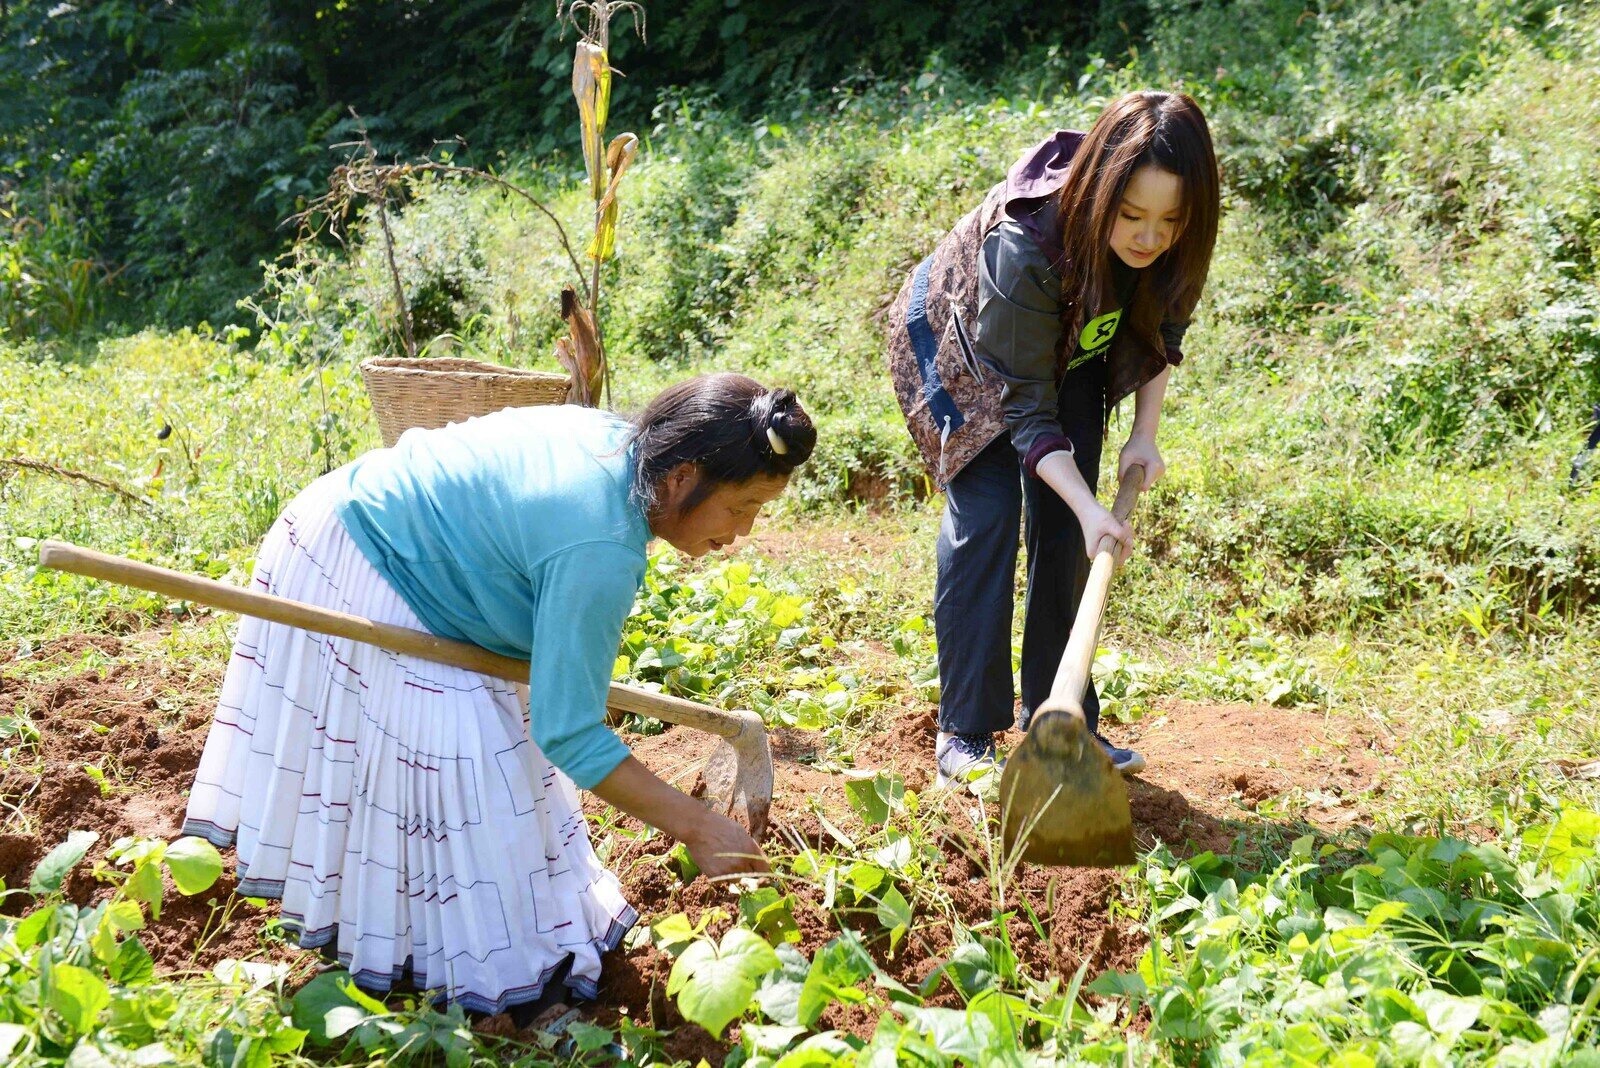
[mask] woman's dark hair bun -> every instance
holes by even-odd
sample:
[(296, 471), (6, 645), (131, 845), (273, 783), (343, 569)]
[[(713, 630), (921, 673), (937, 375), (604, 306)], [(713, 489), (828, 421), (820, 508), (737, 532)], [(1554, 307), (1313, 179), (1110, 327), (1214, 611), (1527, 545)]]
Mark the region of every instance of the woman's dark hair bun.
[(759, 476), (788, 476), (811, 456), (816, 444), (816, 430), (792, 389), (769, 389), (743, 374), (717, 373), (699, 376), (663, 389), (634, 420), (629, 442), (634, 461), (633, 495), (642, 507), (653, 507), (662, 478), (681, 462), (695, 465), (704, 477), (700, 490), (679, 505), (684, 511), (693, 506), (716, 484), (744, 482)]
[(752, 399), (750, 415), (753, 443), (758, 451), (768, 458), (771, 464), (787, 473), (806, 461), (814, 450), (816, 439), (815, 428), (792, 389), (779, 388), (767, 390)]

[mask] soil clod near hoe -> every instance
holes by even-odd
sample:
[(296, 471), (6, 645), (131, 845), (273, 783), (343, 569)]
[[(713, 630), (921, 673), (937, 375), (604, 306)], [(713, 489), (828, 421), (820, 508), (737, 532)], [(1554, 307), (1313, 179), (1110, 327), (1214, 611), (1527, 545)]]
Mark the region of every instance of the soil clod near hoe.
[[(72, 829), (96, 830), (101, 839), (66, 885), (69, 898), (86, 904), (105, 892), (89, 869), (121, 835), (176, 837), (212, 712), (222, 667), (203, 667), (196, 676), (140, 649), (149, 642), (133, 637), (71, 637), (0, 663), (0, 709), (26, 717), (38, 738), (14, 733), (0, 778), (0, 875), (8, 887), (25, 887), (37, 861)], [(1383, 745), (1353, 722), (1313, 712), (1168, 700), (1137, 725), (1107, 727), (1114, 740), (1144, 752), (1150, 768), (1127, 783), (1140, 848), (1163, 843), (1175, 853), (1285, 851), (1289, 840), (1310, 831), (1337, 832), (1363, 820), (1362, 799), (1381, 789)], [(973, 795), (932, 791), (934, 715), (923, 706), (898, 709), (892, 723), (852, 747), (853, 769), (831, 764), (823, 736), (782, 728), (771, 735), (777, 773), (773, 815), (780, 851), (839, 850), (836, 832), (855, 837), (867, 832), (847, 801), (846, 784), (863, 773), (891, 771), (941, 816), (930, 821), (943, 859), (923, 876), (944, 913), (919, 906), (912, 930), (892, 953), (878, 920), (867, 909), (824, 908), (809, 886), (787, 883), (802, 950), (811, 953), (848, 927), (859, 932), (880, 966), (914, 989), (949, 958), (956, 921), (969, 927), (993, 922), (1000, 899), (982, 837), (972, 824)], [(1144, 929), (1125, 909), (1122, 872), (1024, 867), (1004, 887), (1005, 924), (1024, 969), (1036, 976), (1133, 968), (1147, 943)], [(310, 968), (313, 959), (261, 934), (276, 911), (231, 898), (232, 870), (213, 889), (191, 900), (169, 889), (164, 910), (145, 938), (162, 972), (205, 969), (228, 957), (294, 961)], [(623, 818), (599, 831), (596, 839), (646, 923), (683, 911), (694, 921), (707, 908), (738, 915), (738, 900), (726, 886), (682, 879), (669, 840)], [(599, 1002), (587, 1011), (603, 1025), (626, 1016), (669, 1032), (668, 1053), (718, 1063), (727, 1045), (682, 1020), (664, 992), (671, 959), (635, 940), (607, 958)], [(703, 734), (675, 727), (656, 737), (627, 736), (638, 758), (670, 781), (691, 789), (709, 747)], [(878, 1010), (835, 1005), (821, 1025), (870, 1034)], [(946, 981), (930, 995), (935, 1004), (960, 1005), (960, 998)], [(507, 1018), (495, 1017), (478, 1025), (491, 1033), (517, 1033)], [(4, 903), (9, 912), (28, 907), (20, 894)], [(603, 807), (588, 797), (588, 812), (599, 818)], [(80, 668), (98, 657), (109, 666)]]

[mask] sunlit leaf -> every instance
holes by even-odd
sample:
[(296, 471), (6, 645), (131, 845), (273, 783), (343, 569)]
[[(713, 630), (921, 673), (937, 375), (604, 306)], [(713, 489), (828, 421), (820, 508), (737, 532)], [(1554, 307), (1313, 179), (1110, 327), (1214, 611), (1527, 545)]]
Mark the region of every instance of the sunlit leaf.
[(80, 862), (99, 837), (98, 833), (84, 830), (76, 830), (71, 832), (66, 840), (52, 849), (37, 865), (29, 885), (30, 892), (36, 894), (52, 894), (60, 889), (71, 869)]

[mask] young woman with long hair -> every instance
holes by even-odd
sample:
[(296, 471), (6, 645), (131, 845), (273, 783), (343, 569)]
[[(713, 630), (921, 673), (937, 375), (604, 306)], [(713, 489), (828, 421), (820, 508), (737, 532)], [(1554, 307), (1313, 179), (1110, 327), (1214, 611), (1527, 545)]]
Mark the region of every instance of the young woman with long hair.
[[(937, 760), (940, 782), (960, 781), (997, 764), (995, 734), (1013, 725), (1011, 626), (1019, 518), (1026, 517), (1027, 587), (1021, 661), (1021, 728), (1049, 693), (1088, 573), (1088, 559), (1103, 536), (1113, 535), (1125, 559), (1133, 533), (1095, 499), (1101, 445), (1115, 404), (1131, 393), (1135, 399), (1131, 430), (1119, 456), (1118, 473), (1140, 464), (1147, 488), (1163, 475), (1165, 463), (1155, 443), (1162, 401), (1209, 268), (1219, 215), (1219, 176), (1208, 128), (1199, 107), (1185, 93), (1131, 92), (1108, 106), (1087, 133), (1060, 130), (1033, 147), (910, 275), (889, 312), (889, 361), (900, 403), (929, 471), (947, 494), (939, 538), (934, 612), (941, 683)], [(1098, 735), (1098, 697), (1091, 682), (1083, 704), (1090, 725), (1118, 768), (1130, 774), (1144, 767), (1143, 757)]]

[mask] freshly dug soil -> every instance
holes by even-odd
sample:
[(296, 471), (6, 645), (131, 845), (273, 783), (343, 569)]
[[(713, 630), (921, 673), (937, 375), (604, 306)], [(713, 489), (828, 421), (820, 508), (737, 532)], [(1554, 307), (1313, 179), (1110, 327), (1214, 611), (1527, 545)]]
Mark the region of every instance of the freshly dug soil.
[[(1154, 716), (1131, 728), (1107, 727), (1109, 736), (1146, 754), (1148, 771), (1127, 781), (1138, 844), (1147, 848), (1159, 840), (1181, 856), (1217, 849), (1248, 854), (1264, 843), (1318, 830), (1333, 832), (1360, 818), (1362, 798), (1380, 791), (1382, 746), (1341, 719), (1277, 708), (1165, 701)], [(1108, 969), (1130, 970), (1148, 945), (1145, 930), (1114, 906), (1120, 901), (1123, 876), (1117, 871), (1026, 867), (1006, 887), (1006, 927), (1023, 968), (1037, 977), (1070, 976), (1086, 961), (1090, 979)], [(969, 799), (931, 791), (936, 723), (932, 709), (903, 708), (891, 726), (854, 747), (856, 771), (884, 770), (899, 773), (926, 803), (946, 803), (953, 809), (937, 883), (962, 923), (971, 927), (993, 919), (996, 898), (976, 835), (962, 815)], [(773, 819), (777, 832), (815, 846), (832, 844), (815, 811), (852, 837), (864, 830), (844, 797), (845, 775), (817, 767), (823, 753), (821, 737), (780, 729), (772, 734), (776, 779)], [(667, 1052), (692, 1061), (727, 1048), (682, 1020), (663, 992), (672, 962), (652, 947), (619, 950), (607, 960), (597, 1018), (604, 1023), (623, 1012), (672, 1032)], [(849, 926), (867, 939), (880, 963), (893, 977), (914, 988), (932, 973), (952, 949), (952, 925), (918, 910), (922, 923), (891, 957), (876, 918), (828, 914), (801, 891), (794, 912), (808, 954)], [(693, 920), (710, 907), (737, 912), (731, 893), (702, 879), (683, 885), (666, 856), (672, 843), (657, 835), (619, 849), (612, 861), (631, 901), (648, 919), (684, 912)], [(636, 756), (669, 780), (689, 789), (708, 748), (706, 737), (676, 727), (657, 737), (629, 739)], [(821, 1024), (868, 1036), (875, 1024), (876, 1010), (835, 1008), (826, 1013)], [(1299, 812), (1295, 819), (1267, 819), (1256, 814), (1269, 799)], [(947, 981), (931, 998), (935, 1004), (960, 1005)], [(1012, 731), (1005, 741), (1014, 746), (1022, 736)]]
[[(176, 665), (153, 653), (149, 635), (70, 637), (32, 651), (29, 660), (69, 666), (94, 649), (115, 661), (106, 669), (57, 672), (50, 682), (16, 659), (0, 663), (0, 711), (24, 710), (41, 735), (32, 747), (10, 740), (12, 755), (0, 769), (0, 875), (10, 887), (25, 886), (37, 861), (73, 828), (99, 832), (93, 862), (121, 835), (176, 836), (220, 682), (222, 665)], [(1147, 848), (1158, 840), (1182, 855), (1208, 850), (1250, 851), (1311, 830), (1337, 832), (1362, 818), (1362, 799), (1380, 791), (1384, 745), (1348, 719), (1274, 708), (1165, 701), (1152, 716), (1131, 728), (1108, 727), (1108, 734), (1146, 754), (1150, 769), (1128, 782), (1138, 844)], [(1004, 889), (1005, 925), (1023, 968), (1034, 976), (1070, 976), (1086, 961), (1089, 975), (1134, 966), (1147, 943), (1143, 928), (1120, 909), (1123, 875), (1114, 871), (1024, 867)], [(969, 816), (971, 796), (930, 791), (935, 724), (932, 709), (903, 696), (886, 727), (851, 748), (856, 772), (896, 771), (926, 804), (949, 806), (934, 885), (963, 925), (993, 923), (997, 895)], [(261, 935), (277, 906), (262, 909), (232, 897), (231, 871), (210, 892), (189, 900), (169, 886), (165, 910), (143, 938), (163, 972), (208, 968), (227, 957), (291, 961), (308, 973), (313, 958)], [(821, 736), (779, 729), (771, 736), (778, 769), (772, 822), (788, 853), (800, 842), (832, 849), (833, 839), (822, 818), (852, 837), (865, 832), (846, 800), (844, 769), (827, 765)], [(663, 993), (671, 962), (657, 950), (641, 945), (610, 954), (591, 1019), (608, 1024), (625, 1015), (669, 1032), (669, 1054), (718, 1064), (729, 1045), (684, 1022)], [(917, 902), (917, 925), (892, 955), (875, 917), (843, 908), (826, 912), (805, 886), (792, 886), (801, 948), (809, 954), (847, 927), (858, 930), (885, 971), (910, 987), (922, 983), (950, 953), (953, 929), (937, 910)], [(668, 855), (673, 843), (624, 818), (611, 841), (609, 862), (647, 923), (682, 910), (693, 920), (710, 907), (738, 913), (729, 889), (698, 879), (684, 885)], [(665, 778), (692, 789), (709, 748), (708, 736), (676, 727), (659, 736), (628, 738), (637, 756)], [(822, 1024), (868, 1036), (878, 1011), (833, 1007)], [(68, 880), (68, 896), (84, 904), (105, 893), (83, 863)], [(507, 1017), (492, 1017), (478, 1026), (489, 1034), (517, 1035)], [(945, 980), (931, 996), (937, 1004), (958, 1005), (959, 997)], [(86, 764), (101, 768), (104, 787), (84, 771)], [(26, 908), (27, 898), (9, 898), (7, 909)]]
[[(94, 651), (119, 659), (103, 670), (79, 671), (53, 682), (28, 682), (16, 661), (0, 665), (0, 710), (25, 712), (40, 734), (36, 746), (24, 746), (13, 736), (8, 757), (0, 766), (0, 798), (6, 806), (0, 828), (0, 877), (9, 888), (26, 887), (38, 861), (74, 829), (97, 831), (99, 839), (65, 884), (69, 900), (88, 905), (109, 893), (90, 873), (121, 836), (143, 836), (170, 840), (179, 834), (189, 786), (203, 746), (221, 676), (220, 667), (179, 670), (139, 654), (150, 639), (74, 635), (32, 650), (30, 662), (69, 665)], [(232, 856), (225, 854), (229, 867), (210, 891), (186, 898), (167, 881), (161, 916), (140, 935), (161, 972), (207, 970), (228, 957), (300, 962), (304, 955), (262, 938), (263, 921), (277, 914), (275, 903), (263, 909), (233, 896)], [(17, 894), (0, 905), (6, 911), (24, 910), (31, 899)], [(86, 767), (98, 767), (102, 780), (92, 778)]]

